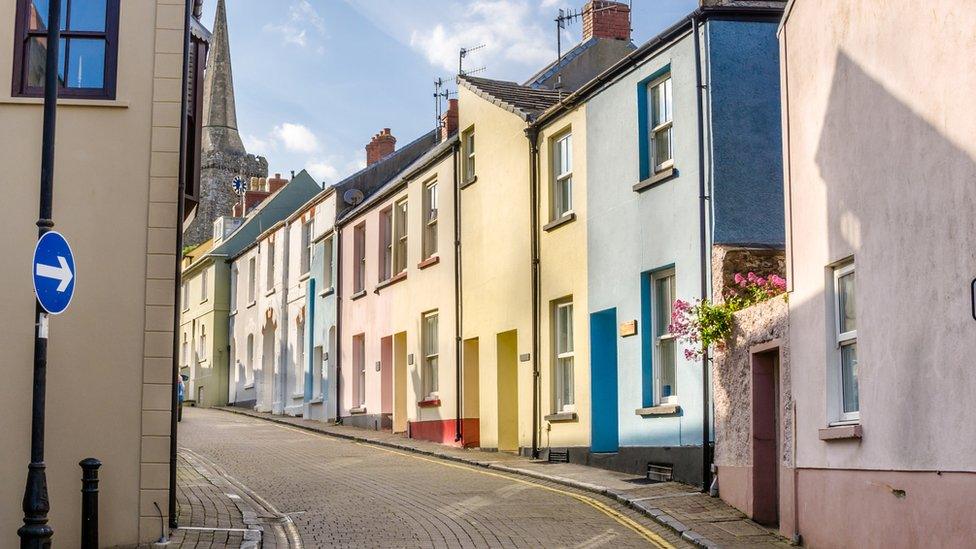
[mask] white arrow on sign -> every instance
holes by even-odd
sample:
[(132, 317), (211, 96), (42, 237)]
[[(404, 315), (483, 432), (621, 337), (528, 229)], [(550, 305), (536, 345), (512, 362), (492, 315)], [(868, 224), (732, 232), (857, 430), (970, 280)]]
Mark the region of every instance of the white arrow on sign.
[(36, 266), (36, 272), (37, 276), (59, 280), (60, 282), (56, 290), (60, 293), (65, 291), (73, 278), (73, 275), (69, 267), (66, 259), (62, 256), (57, 256), (60, 266), (51, 266), (38, 263)]

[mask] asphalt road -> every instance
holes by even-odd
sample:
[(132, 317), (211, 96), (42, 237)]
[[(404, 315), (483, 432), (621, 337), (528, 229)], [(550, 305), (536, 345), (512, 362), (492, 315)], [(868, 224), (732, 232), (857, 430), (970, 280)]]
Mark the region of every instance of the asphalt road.
[(292, 519), (305, 547), (407, 547), (430, 548), (453, 547), (689, 547), (669, 530), (611, 500), (545, 482), (395, 450), (330, 437), (221, 411), (187, 408), (180, 426), (179, 444), (218, 465), (222, 470)]

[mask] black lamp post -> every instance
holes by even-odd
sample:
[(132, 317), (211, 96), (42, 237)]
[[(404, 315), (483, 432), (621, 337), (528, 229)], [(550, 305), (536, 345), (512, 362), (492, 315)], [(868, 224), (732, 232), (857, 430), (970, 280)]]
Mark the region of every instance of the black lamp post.
[[(31, 457), (23, 502), (24, 524), (18, 531), (22, 549), (44, 549), (50, 547), (54, 529), (48, 524), (49, 505), (44, 456), (47, 345), (47, 325), (48, 315), (38, 302), (35, 308), (35, 329), (33, 375), (31, 444)], [(60, 0), (50, 0), (48, 9), (44, 99), (39, 218), (37, 222), (39, 238), (53, 228), (53, 178), (55, 149), (56, 105), (59, 85), (58, 72), (61, 4)]]

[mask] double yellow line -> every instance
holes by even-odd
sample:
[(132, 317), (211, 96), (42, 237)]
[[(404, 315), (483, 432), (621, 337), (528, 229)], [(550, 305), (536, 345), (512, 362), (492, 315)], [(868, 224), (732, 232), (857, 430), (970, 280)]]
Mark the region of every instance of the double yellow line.
[[(646, 540), (654, 547), (661, 549), (676, 549), (673, 545), (656, 533), (605, 504), (591, 497), (520, 478), (513, 475), (503, 474), (468, 465), (454, 463), (440, 459), (433, 459), (410, 453), (390, 449), (379, 445), (361, 442), (354, 442), (355, 444), (390, 453), (436, 464), (442, 466), (451, 467), (475, 473), (499, 478), (570, 497), (588, 505), (598, 510), (622, 525), (630, 529)], [(328, 436), (327, 434), (290, 427), (276, 422), (275, 425), (285, 429), (301, 433), (310, 436)]]

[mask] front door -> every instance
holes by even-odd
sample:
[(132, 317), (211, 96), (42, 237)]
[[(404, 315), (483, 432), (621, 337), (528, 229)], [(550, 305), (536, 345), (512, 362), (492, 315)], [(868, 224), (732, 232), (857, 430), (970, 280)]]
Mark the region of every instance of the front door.
[(779, 463), (778, 372), (779, 348), (752, 355), (752, 430), (753, 464), (752, 468), (753, 508), (753, 519), (760, 524), (774, 526), (778, 524)]

